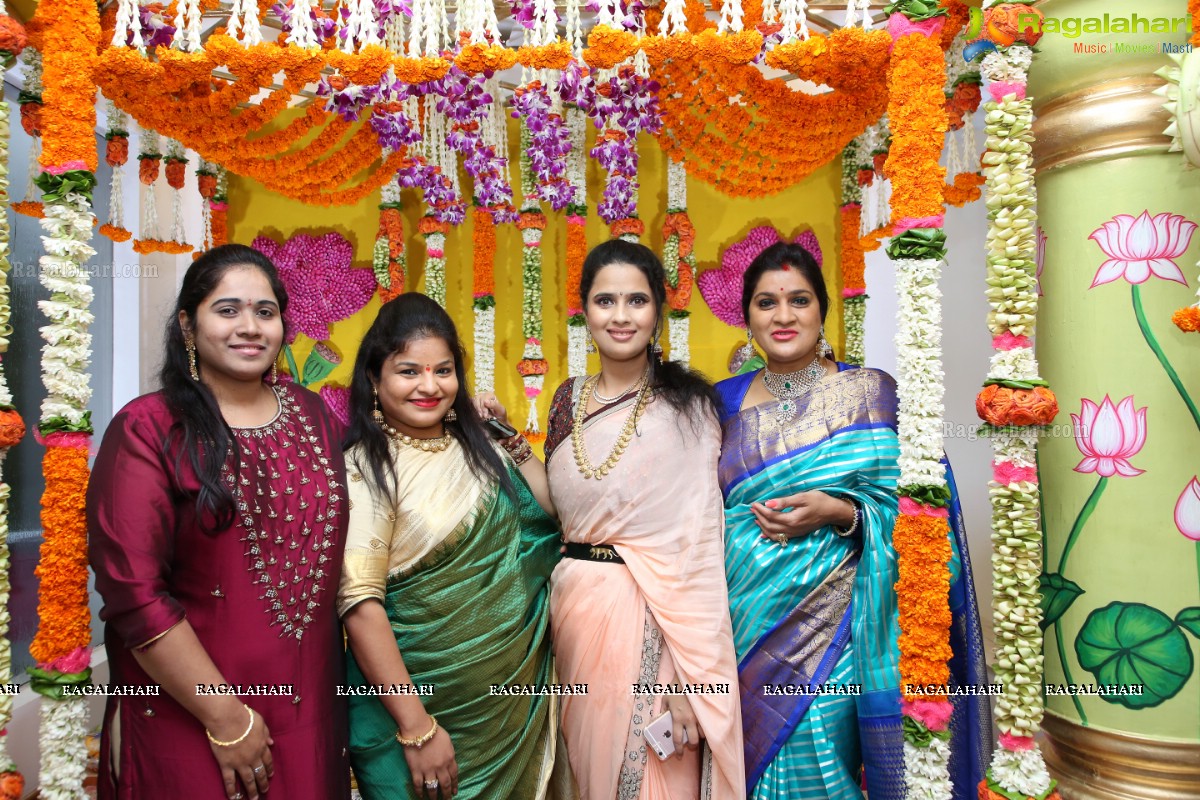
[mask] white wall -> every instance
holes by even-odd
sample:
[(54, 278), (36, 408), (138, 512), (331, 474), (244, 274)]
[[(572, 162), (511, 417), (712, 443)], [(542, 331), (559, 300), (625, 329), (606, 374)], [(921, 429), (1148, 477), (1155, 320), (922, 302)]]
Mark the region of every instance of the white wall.
[[(986, 639), (991, 644), (990, 579), (990, 504), (986, 487), (991, 475), (991, 450), (989, 441), (974, 434), (980, 421), (974, 410), (975, 397), (985, 379), (991, 354), (991, 336), (986, 327), (985, 264), (986, 209), (981, 200), (962, 208), (947, 208), (945, 229), (948, 255), (941, 282), (943, 297), (943, 359), (945, 374), (945, 446), (953, 468), (962, 502), (971, 559)], [(883, 248), (867, 254), (866, 282), (868, 294), (865, 342), (866, 364), (895, 374), (897, 304), (894, 269)], [(977, 140), (982, 147), (982, 113), (975, 114)]]

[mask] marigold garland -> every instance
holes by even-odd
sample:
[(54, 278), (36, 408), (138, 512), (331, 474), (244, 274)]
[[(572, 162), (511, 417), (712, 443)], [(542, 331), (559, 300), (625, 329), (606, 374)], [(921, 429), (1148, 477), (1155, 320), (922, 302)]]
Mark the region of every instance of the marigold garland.
[(42, 30), (43, 84), (42, 102), (52, 113), (43, 115), (39, 126), (43, 137), (43, 149), (39, 161), (44, 166), (51, 167), (74, 161), (83, 161), (93, 173), (99, 164), (95, 142), (96, 113), (95, 108), (96, 87), (90, 75), (94, 68), (100, 31), (98, 13), (94, 3), (87, 0), (60, 0), (46, 7), (39, 5), (38, 15), (52, 14), (49, 24)]
[(948, 522), (943, 516), (899, 514), (893, 533), (893, 543), (898, 554), (906, 554), (898, 560), (897, 594), (906, 601), (900, 605), (900, 666), (902, 690), (907, 699), (921, 699), (923, 694), (909, 694), (903, 687), (947, 686), (949, 681), (948, 660), (952, 653), (949, 645), (950, 611), (946, 600), (950, 574), (947, 566), (952, 555)]
[(1192, 35), (1190, 39), (1190, 43), (1193, 49), (1200, 49), (1200, 0), (1189, 0), (1188, 5), (1188, 12), (1191, 17), (1191, 25)]
[(936, 217), (943, 214), (942, 197), (945, 169), (938, 164), (947, 127), (942, 90), (945, 72), (944, 55), (936, 40), (920, 34), (908, 34), (895, 41), (888, 81), (888, 114), (893, 136), (884, 172), (892, 181), (892, 221)]
[(31, 201), (28, 200), (11, 203), (11, 209), (17, 213), (37, 219), (44, 218), (44, 209), (42, 201)]
[(1200, 307), (1194, 306), (1190, 306), (1176, 311), (1172, 316), (1172, 321), (1181, 331), (1193, 333), (1200, 332)]
[(132, 232), (123, 228), (115, 226), (109, 223), (105, 223), (99, 227), (98, 232), (102, 235), (110, 239), (115, 242), (124, 242), (132, 238)]
[(404, 292), (406, 265), (403, 234), (403, 219), (398, 205), (381, 205), (377, 243), (382, 249), (381, 257), (375, 264), (381, 302), (388, 302)]
[(943, 199), (946, 204), (956, 207), (962, 207), (979, 199), (982, 195), (981, 188), (985, 179), (981, 173), (960, 173), (954, 177), (953, 183), (943, 184)]
[(862, 207), (854, 202), (843, 206), (840, 211), (841, 231), (840, 236), (843, 297), (855, 296), (865, 291), (865, 254), (858, 235)]

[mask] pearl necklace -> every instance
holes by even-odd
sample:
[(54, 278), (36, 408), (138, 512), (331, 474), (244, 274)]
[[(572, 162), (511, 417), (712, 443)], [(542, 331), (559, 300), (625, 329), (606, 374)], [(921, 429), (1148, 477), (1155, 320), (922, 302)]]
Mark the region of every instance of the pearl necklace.
[(616, 402), (627, 394), (640, 391), (648, 376), (648, 372), (644, 372), (636, 383), (612, 397), (607, 397), (601, 394), (598, 389), (598, 375), (596, 383), (592, 387), (592, 396), (598, 402), (604, 405), (609, 405)]
[(453, 438), (449, 433), (440, 437), (425, 439), (419, 439), (408, 435), (394, 428), (385, 422), (381, 422), (381, 427), (387, 436), (393, 440), (417, 449), (427, 452), (441, 452), (447, 449)]
[(807, 393), (825, 377), (826, 372), (821, 357), (816, 357), (809, 365), (797, 371), (788, 373), (774, 373), (768, 368), (763, 369), (763, 383), (768, 392), (781, 401), (777, 412), (777, 419), (782, 424), (789, 422), (795, 417), (798, 407), (795, 399)]
[(635, 402), (609, 455), (599, 466), (593, 467), (588, 456), (583, 436), (583, 424), (586, 417), (588, 404), (600, 376), (599, 374), (585, 380), (575, 413), (571, 434), (574, 455), (578, 469), (585, 479), (592, 478), (599, 480), (609, 473), (622, 456), (632, 437), (649, 395), (649, 383), (645, 374), (639, 384), (638, 392)]

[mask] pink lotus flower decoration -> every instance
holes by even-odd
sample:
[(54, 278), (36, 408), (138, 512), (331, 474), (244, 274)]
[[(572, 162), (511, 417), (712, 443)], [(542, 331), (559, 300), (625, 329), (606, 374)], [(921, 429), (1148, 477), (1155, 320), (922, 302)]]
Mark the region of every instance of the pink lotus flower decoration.
[(1151, 217), (1146, 210), (1136, 219), (1130, 215), (1120, 214), (1093, 231), (1089, 238), (1095, 241), (1108, 258), (1097, 271), (1090, 288), (1122, 278), (1133, 284), (1143, 283), (1152, 275), (1187, 285), (1187, 281), (1174, 259), (1179, 257), (1186, 251), (1197, 225), (1180, 215), (1164, 212)]
[(1078, 447), (1085, 457), (1073, 470), (1082, 473), (1096, 473), (1106, 478), (1116, 475), (1132, 477), (1145, 472), (1132, 466), (1128, 460), (1141, 450), (1146, 440), (1146, 407), (1135, 410), (1132, 396), (1126, 397), (1115, 407), (1107, 394), (1099, 405), (1083, 397), (1081, 413), (1071, 415)]
[(350, 394), (349, 388), (327, 384), (320, 387), (319, 395), (329, 409), (345, 426), (349, 426), (350, 420), (349, 406)]
[(256, 237), (251, 245), (273, 261), (288, 292), (290, 305), (284, 319), (288, 326), (288, 343), (294, 342), (296, 335), (301, 333), (318, 342), (330, 338), (329, 325), (348, 318), (363, 308), (374, 293), (377, 284), (372, 268), (352, 268), (353, 247), (345, 237), (334, 231), (318, 236), (299, 234), (281, 244), (266, 236)]
[[(744, 273), (754, 259), (768, 247), (784, 239), (772, 226), (760, 226), (753, 229), (741, 240), (727, 247), (723, 253), (721, 267), (703, 272), (697, 277), (697, 284), (704, 299), (716, 317), (727, 324), (741, 329), (746, 326), (741, 307), (742, 284)], [(791, 240), (805, 249), (814, 259), (819, 267), (823, 267), (823, 255), (815, 234), (810, 229)]]
[(1192, 540), (1200, 542), (1200, 482), (1193, 476), (1177, 500), (1174, 511), (1174, 520), (1178, 530), (1186, 537)]

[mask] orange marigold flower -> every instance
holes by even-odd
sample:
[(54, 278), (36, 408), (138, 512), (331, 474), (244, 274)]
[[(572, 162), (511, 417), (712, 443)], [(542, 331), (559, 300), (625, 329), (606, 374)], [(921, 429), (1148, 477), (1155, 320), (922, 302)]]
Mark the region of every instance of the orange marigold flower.
[(121, 242), (128, 241), (132, 236), (131, 232), (123, 228), (107, 223), (99, 227), (99, 233), (104, 236), (115, 242)]
[(494, 295), (495, 290), (494, 270), (496, 247), (496, 235), (494, 218), (491, 212), (484, 208), (474, 207), (472, 215), (473, 229), (472, 233), (473, 249), (473, 293), (475, 297)]
[(952, 554), (948, 536), (949, 531), (948, 520), (938, 517), (901, 515), (897, 517), (893, 533), (893, 540), (898, 559), (898, 580), (895, 586), (899, 600), (899, 622), (901, 631), (899, 639), (901, 685), (946, 685), (949, 679), (947, 662), (951, 655), (948, 632), (952, 620), (948, 604), (949, 574), (948, 563)]
[(23, 215), (39, 219), (45, 217), (43, 203), (39, 201), (20, 201), (10, 204), (14, 211)]
[(167, 159), (165, 171), (167, 182), (170, 187), (177, 190), (182, 189), (185, 183), (187, 162), (173, 159)]
[(1189, 306), (1175, 312), (1172, 316), (1172, 321), (1181, 331), (1194, 333), (1200, 332), (1200, 309), (1196, 306)]
[(856, 289), (865, 288), (865, 256), (859, 240), (859, 230), (861, 215), (861, 206), (849, 204), (842, 207), (840, 212), (841, 222), (840, 240), (842, 251), (841, 264), (843, 289)]
[(984, 387), (977, 396), (976, 410), (981, 419), (995, 426), (1013, 425), (1018, 426), (1046, 425), (1052, 422), (1059, 410), (1056, 397), (1050, 389), (1045, 387), (1034, 387), (1030, 389), (1012, 388), (994, 384)]
[(17, 411), (11, 410), (0, 410), (0, 448), (14, 447), (25, 434), (25, 423)]
[(36, 102), (28, 102), (20, 104), (20, 117), (23, 130), (30, 136), (36, 137), (41, 135), (40, 126), (41, 113), (43, 107), (42, 103)]
[(129, 141), (127, 136), (122, 135), (120, 136), (113, 136), (106, 141), (106, 150), (105, 159), (107, 164), (111, 167), (115, 167), (123, 165), (127, 162), (129, 150)]

